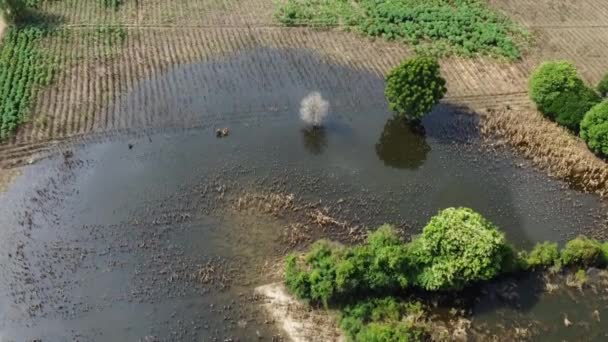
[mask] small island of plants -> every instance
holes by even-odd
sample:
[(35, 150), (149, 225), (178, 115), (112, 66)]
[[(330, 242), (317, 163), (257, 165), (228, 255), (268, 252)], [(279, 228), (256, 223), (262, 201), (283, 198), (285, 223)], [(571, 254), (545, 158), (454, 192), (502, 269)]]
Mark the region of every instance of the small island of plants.
[(422, 318), (423, 311), (420, 303), (399, 300), (410, 290), (423, 291), (459, 291), (467, 287), (511, 273), (543, 268), (551, 268), (555, 271), (564, 267), (577, 269), (581, 267), (605, 267), (608, 263), (608, 242), (604, 243), (582, 236), (568, 242), (560, 252), (557, 243), (539, 243), (529, 252), (517, 251), (509, 245), (503, 233), (493, 224), (469, 208), (447, 208), (432, 218), (419, 235), (414, 237), (411, 242), (405, 243), (400, 239), (395, 229), (389, 225), (384, 225), (369, 235), (363, 245), (345, 246), (325, 240), (317, 241), (304, 256), (292, 254), (286, 258), (285, 283), (289, 291), (297, 297), (311, 303), (340, 309), (341, 313), (341, 326), (347, 336), (354, 341), (403, 341), (420, 340), (429, 334)]

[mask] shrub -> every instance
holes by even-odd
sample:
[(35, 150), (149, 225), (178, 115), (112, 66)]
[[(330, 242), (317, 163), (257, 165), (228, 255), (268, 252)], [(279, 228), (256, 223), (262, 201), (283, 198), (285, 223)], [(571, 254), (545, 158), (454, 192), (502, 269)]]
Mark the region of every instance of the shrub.
[(311, 250), (305, 257), (305, 265), (301, 265), (295, 256), (289, 256), (286, 261), (285, 282), (288, 289), (298, 297), (320, 302), (327, 306), (330, 302), (352, 297), (362, 293), (379, 293), (390, 292), (408, 287), (408, 270), (409, 260), (405, 245), (400, 242), (391, 226), (386, 225), (369, 235), (365, 244), (349, 248), (345, 248), (322, 240), (314, 244)]
[(420, 341), (425, 334), (424, 328), (417, 324), (424, 317), (424, 312), (421, 304), (417, 302), (404, 302), (398, 301), (391, 297), (387, 297), (380, 299), (372, 299), (359, 302), (353, 305), (346, 306), (342, 311), (340, 325), (350, 340), (357, 341)]
[(585, 88), (584, 83), (578, 74), (576, 68), (571, 62), (565, 61), (557, 61), (553, 62), (546, 62), (540, 65), (532, 74), (529, 83), (529, 88), (531, 99), (536, 103), (538, 110), (554, 119), (556, 117), (549, 110), (553, 104), (562, 94), (569, 93), (580, 93), (581, 89)]
[(581, 138), (586, 142), (588, 146), (594, 153), (601, 154), (608, 157), (608, 100), (606, 100), (601, 103), (593, 107), (590, 111), (586, 113), (581, 123), (580, 132)]
[(601, 97), (608, 97), (608, 72), (598, 84), (597, 86), (597, 90)]
[(600, 102), (600, 98), (595, 91), (585, 86), (576, 91), (568, 91), (562, 94), (546, 107), (546, 113), (555, 120), (558, 124), (578, 133), (580, 124), (586, 113), (594, 106)]
[(527, 257), (527, 264), (531, 267), (548, 267), (552, 266), (557, 263), (559, 263), (560, 255), (557, 243), (544, 242), (535, 245), (535, 246), (532, 250)]
[(433, 217), (424, 229), (422, 235), (413, 241), (410, 252), (414, 263), (419, 268), (416, 280), (417, 285), (427, 290), (458, 290), (474, 282), (491, 279), (501, 273), (504, 260), (505, 253), (509, 248), (506, 243), (504, 235), (498, 231), (494, 225), (472, 210), (467, 208), (449, 208), (440, 212), (437, 216)]
[(447, 90), (445, 86), (446, 82), (440, 75), (440, 67), (436, 59), (429, 57), (415, 57), (405, 61), (389, 73), (386, 80), (386, 87), (385, 92), (389, 105), (390, 109), (396, 112), (400, 115), (413, 119), (419, 119), (433, 108), (445, 94)]
[(600, 266), (605, 265), (605, 262), (601, 244), (596, 240), (582, 236), (576, 238), (567, 242), (561, 253), (561, 261), (564, 266)]

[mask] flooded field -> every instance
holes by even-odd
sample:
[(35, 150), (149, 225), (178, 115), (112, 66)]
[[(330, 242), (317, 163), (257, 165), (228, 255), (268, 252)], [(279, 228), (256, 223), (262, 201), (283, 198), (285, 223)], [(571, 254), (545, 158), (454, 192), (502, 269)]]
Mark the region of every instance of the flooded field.
[[(166, 73), (138, 83), (133, 91), (108, 109), (131, 112), (130, 119), (159, 124), (167, 128), (90, 137), (54, 148), (50, 156), (22, 169), (5, 193), (0, 194), (0, 266), (3, 276), (0, 285), (0, 341), (9, 340), (183, 340), (270, 340), (282, 333), (262, 314), (252, 288), (278, 279), (276, 263), (287, 251), (307, 244), (308, 239), (291, 244), (285, 236), (286, 229), (297, 222), (299, 217), (263, 211), (264, 205), (242, 208), (238, 199), (247, 194), (292, 194), (297, 207), (318, 209), (352, 225), (373, 228), (385, 222), (394, 223), (408, 235), (418, 233), (426, 221), (439, 210), (451, 206), (469, 206), (497, 224), (517, 247), (528, 247), (540, 240), (563, 241), (580, 233), (606, 239), (606, 208), (597, 195), (583, 194), (532, 169), (505, 149), (494, 150), (480, 143), (474, 116), (466, 109), (445, 101), (423, 120), (424, 131), (414, 130), (392, 119), (383, 96), (383, 79), (377, 74), (336, 65), (311, 52), (300, 50), (257, 49), (210, 62), (170, 68)], [(543, 322), (554, 337), (605, 336), (608, 330), (599, 324), (575, 325), (565, 330), (561, 313), (569, 309), (572, 322), (597, 309), (606, 316), (606, 299), (589, 293), (561, 292), (543, 297), (531, 281), (529, 297), (519, 296), (521, 303), (501, 308), (494, 297), (473, 306), (473, 321), (492, 331), (497, 323), (519, 326), (526, 320)], [(322, 130), (310, 130), (299, 120), (300, 99), (317, 90), (330, 102), (329, 121)], [(335, 236), (349, 243), (349, 236), (319, 226), (310, 232), (311, 236)], [(228, 137), (216, 138), (215, 129), (228, 127)], [(273, 68), (257, 67), (273, 62)], [(184, 121), (190, 128), (179, 128)]]

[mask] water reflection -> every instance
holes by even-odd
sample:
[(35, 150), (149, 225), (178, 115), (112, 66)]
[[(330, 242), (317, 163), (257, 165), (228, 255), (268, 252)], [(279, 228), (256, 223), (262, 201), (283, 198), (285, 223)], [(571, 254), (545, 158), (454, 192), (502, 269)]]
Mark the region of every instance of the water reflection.
[(426, 142), (423, 128), (420, 126), (416, 127), (397, 117), (393, 117), (387, 121), (379, 140), (375, 146), (377, 155), (387, 166), (402, 169), (410, 169), (414, 170), (420, 167), (424, 163), (431, 148)]
[(311, 154), (318, 155), (322, 153), (327, 146), (327, 134), (325, 128), (321, 127), (310, 127), (308, 128), (302, 129), (303, 142), (304, 146)]

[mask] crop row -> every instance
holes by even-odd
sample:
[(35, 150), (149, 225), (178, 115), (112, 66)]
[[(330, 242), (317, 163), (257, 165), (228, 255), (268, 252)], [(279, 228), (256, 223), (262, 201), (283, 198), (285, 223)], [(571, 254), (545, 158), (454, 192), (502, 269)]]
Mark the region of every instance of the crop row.
[(0, 53), (0, 139), (4, 139), (12, 133), (18, 125), (26, 121), (29, 113), (30, 104), (35, 98), (40, 86), (50, 83), (53, 73), (53, 64), (36, 45), (45, 34), (45, 30), (37, 27), (26, 27), (24, 28), (9, 28), (3, 41)]

